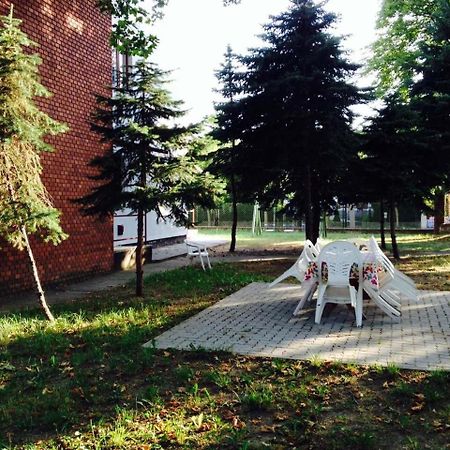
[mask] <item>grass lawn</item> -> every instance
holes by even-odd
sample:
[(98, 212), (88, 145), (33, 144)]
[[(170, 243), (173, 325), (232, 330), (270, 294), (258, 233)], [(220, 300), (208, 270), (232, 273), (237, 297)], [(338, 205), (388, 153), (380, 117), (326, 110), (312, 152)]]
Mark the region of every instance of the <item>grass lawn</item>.
[[(239, 230), (237, 236), (237, 250), (266, 250), (270, 251), (275, 250), (281, 251), (294, 250), (294, 251), (304, 244), (305, 236), (303, 232), (264, 232), (259, 236), (253, 236), (251, 231)], [(397, 236), (399, 247), (401, 254), (413, 254), (425, 252), (435, 252), (439, 251), (450, 252), (450, 234), (436, 236), (432, 234), (424, 233), (401, 234)], [(363, 238), (372, 236), (371, 233), (338, 232), (330, 231), (324, 242), (355, 237)], [(201, 229), (200, 233), (223, 239), (230, 239), (230, 232), (226, 230), (205, 229)], [(387, 245), (390, 246), (390, 239), (387, 235)], [(375, 237), (379, 240), (379, 236), (375, 233)]]
[(129, 286), (90, 296), (87, 300), (52, 308), (58, 320), (53, 324), (46, 323), (38, 311), (0, 316), (0, 448), (55, 449), (148, 449), (152, 448), (257, 449), (267, 448), (342, 449), (448, 449), (450, 422), (450, 373), (400, 370), (396, 367), (362, 367), (314, 360), (306, 362), (244, 357), (224, 353), (163, 351), (142, 348), (142, 344), (184, 319), (252, 281), (268, 281), (289, 265), (289, 260), (248, 264), (216, 265), (210, 273), (192, 267), (150, 276), (146, 281), (144, 300), (135, 298)]

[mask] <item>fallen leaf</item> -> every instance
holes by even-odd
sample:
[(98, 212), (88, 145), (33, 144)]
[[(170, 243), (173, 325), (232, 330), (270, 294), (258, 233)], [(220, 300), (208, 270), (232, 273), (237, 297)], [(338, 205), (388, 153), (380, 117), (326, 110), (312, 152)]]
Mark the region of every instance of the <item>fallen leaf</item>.
[(265, 426), (260, 427), (260, 431), (264, 433), (274, 433), (276, 428), (275, 426), (263, 425)]
[(415, 412), (419, 412), (423, 410), (425, 406), (425, 403), (416, 403), (411, 407), (411, 411)]
[(234, 416), (232, 420), (232, 426), (237, 429), (241, 429), (245, 427), (245, 426), (244, 422), (241, 421), (238, 416)]

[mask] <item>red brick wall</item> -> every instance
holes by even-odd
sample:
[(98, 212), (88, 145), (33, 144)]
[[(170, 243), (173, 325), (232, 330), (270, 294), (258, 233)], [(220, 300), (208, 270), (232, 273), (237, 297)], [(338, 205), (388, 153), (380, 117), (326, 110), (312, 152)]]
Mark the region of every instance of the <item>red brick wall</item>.
[[(96, 6), (96, 0), (13, 0), (15, 16), (23, 20), (22, 28), (39, 46), (36, 50), (43, 60), (40, 70), (43, 84), (54, 94), (51, 98), (38, 101), (40, 106), (54, 118), (69, 125), (71, 131), (47, 140), (55, 146), (55, 153), (44, 155), (42, 159), (44, 168), (43, 179), (56, 207), (62, 212), (62, 226), (70, 238), (58, 246), (32, 241), (41, 276), (44, 283), (77, 278), (85, 274), (111, 270), (113, 261), (113, 238), (112, 221), (100, 222), (96, 219), (82, 216), (72, 200), (89, 192), (94, 183), (86, 177), (93, 171), (86, 166), (93, 157), (105, 151), (106, 147), (100, 143), (98, 136), (90, 130), (88, 119), (95, 106), (94, 93), (102, 92), (111, 82), (111, 53), (108, 41), (110, 29), (110, 19), (100, 13)], [(32, 288), (32, 276), (24, 254), (2, 244), (0, 252), (0, 294)], [(0, 0), (0, 14), (7, 15), (11, 1)]]

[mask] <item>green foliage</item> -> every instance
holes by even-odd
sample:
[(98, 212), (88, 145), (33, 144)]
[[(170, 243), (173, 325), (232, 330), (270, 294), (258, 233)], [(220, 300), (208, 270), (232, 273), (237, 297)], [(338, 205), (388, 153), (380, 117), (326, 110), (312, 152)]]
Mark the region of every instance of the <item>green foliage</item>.
[(428, 31), (430, 39), (421, 45), (421, 61), (417, 68), (420, 75), (412, 89), (412, 107), (420, 113), (420, 129), (422, 133), (422, 138), (427, 145), (427, 157), (424, 168), (435, 183), (432, 187), (439, 186), (450, 187), (450, 181), (450, 51), (450, 3), (446, 0), (435, 1), (435, 10)]
[(21, 20), (13, 18), (13, 9), (9, 16), (0, 18), (2, 25), (0, 33), (0, 235), (17, 248), (24, 249), (25, 243), (24, 229), (28, 233), (39, 233), (43, 239), (57, 244), (68, 236), (62, 231), (59, 221), (59, 211), (55, 209), (41, 179), (42, 168), (39, 153), (54, 150), (44, 139), (46, 135), (55, 135), (67, 130), (66, 126), (57, 122), (39, 109), (34, 100), (37, 97), (49, 97), (50, 93), (39, 81), (38, 67), (41, 61), (38, 55), (29, 53), (28, 49), (36, 45), (20, 29)]
[[(97, 0), (101, 11), (112, 16), (112, 30), (110, 38), (111, 46), (121, 53), (146, 58), (152, 53), (158, 41), (156, 36), (145, 31), (149, 27), (159, 18), (163, 15), (163, 8), (167, 5), (169, 0), (152, 0), (149, 8), (149, 1), (139, 0)], [(223, 0), (224, 6), (240, 3), (240, 0)]]
[(292, 2), (288, 11), (272, 19), (264, 28), (264, 46), (253, 50), (243, 60), (246, 70), (243, 89), (247, 95), (241, 102), (243, 129), (242, 139), (245, 150), (246, 176), (250, 186), (266, 204), (287, 199), (289, 203), (287, 209), (298, 216), (305, 214), (308, 239), (317, 238), (321, 211), (333, 203), (337, 192), (337, 185), (351, 158), (356, 154), (355, 136), (351, 128), (353, 115), (349, 106), (362, 101), (362, 94), (347, 81), (358, 67), (347, 61), (340, 47), (340, 40), (329, 33), (336, 17), (308, 0)]
[(372, 46), (373, 55), (367, 67), (377, 75), (377, 92), (380, 97), (399, 90), (403, 97), (407, 97), (411, 85), (416, 74), (416, 67), (421, 55), (420, 46), (430, 40), (429, 27), (438, 2), (434, 0), (383, 0), (377, 23), (377, 27), (380, 33), (378, 38)]
[(232, 52), (231, 46), (228, 46), (224, 56), (225, 60), (220, 69), (216, 72), (216, 76), (221, 86), (220, 94), (223, 98), (223, 101), (215, 105), (216, 113), (216, 123), (211, 135), (220, 142), (221, 146), (214, 154), (211, 170), (229, 179), (237, 174), (241, 165), (238, 154), (241, 152), (240, 143), (242, 132), (239, 119), (240, 109), (238, 97), (242, 89), (241, 83), (242, 75), (238, 72), (237, 63), (238, 56)]
[(407, 104), (403, 102), (395, 95), (387, 99), (385, 107), (379, 111), (379, 115), (373, 119), (371, 124), (365, 129), (366, 135), (366, 142), (364, 147), (365, 157), (362, 162), (365, 167), (361, 167), (360, 174), (368, 180), (364, 187), (373, 196), (369, 199), (374, 201), (380, 198), (391, 199), (397, 202), (401, 200), (416, 198), (421, 198), (427, 190), (427, 181), (431, 180), (433, 175), (423, 170), (423, 166), (429, 156), (427, 151), (420, 141), (417, 129), (419, 118), (416, 112)]
[(110, 39), (112, 47), (123, 54), (144, 57), (148, 57), (154, 49), (157, 43), (157, 39), (154, 35), (147, 33), (142, 29), (151, 25), (155, 19), (161, 15), (161, 9), (166, 5), (168, 0), (154, 0), (151, 12), (142, 4), (142, 0), (98, 0), (98, 5), (102, 11), (111, 15), (113, 20), (113, 26)]

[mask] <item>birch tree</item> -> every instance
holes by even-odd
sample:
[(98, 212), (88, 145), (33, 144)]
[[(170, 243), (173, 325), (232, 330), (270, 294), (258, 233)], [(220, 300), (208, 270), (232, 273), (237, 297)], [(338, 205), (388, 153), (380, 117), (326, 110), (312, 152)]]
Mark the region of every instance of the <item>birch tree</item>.
[(8, 16), (0, 18), (2, 25), (0, 32), (0, 235), (16, 249), (26, 251), (34, 279), (39, 302), (49, 320), (53, 322), (54, 318), (47, 304), (29, 238), (29, 234), (35, 234), (47, 242), (57, 244), (67, 237), (60, 225), (60, 213), (53, 205), (50, 197), (41, 179), (42, 169), (40, 154), (54, 150), (44, 139), (47, 135), (55, 135), (64, 131), (68, 128), (54, 120), (38, 108), (34, 100), (38, 97), (49, 97), (50, 93), (40, 82), (38, 68), (41, 61), (37, 54), (31, 54), (25, 50), (36, 46), (20, 29), (21, 21), (13, 17), (13, 7)]

